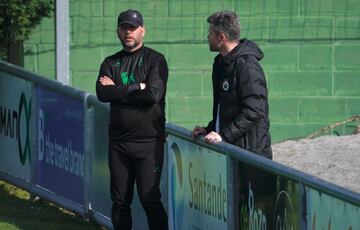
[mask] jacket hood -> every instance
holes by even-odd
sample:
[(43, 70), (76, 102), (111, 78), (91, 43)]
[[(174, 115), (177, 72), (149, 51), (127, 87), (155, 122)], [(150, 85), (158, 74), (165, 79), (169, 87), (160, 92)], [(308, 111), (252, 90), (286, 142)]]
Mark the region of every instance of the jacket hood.
[[(241, 39), (238, 45), (230, 52), (225, 56), (223, 57), (223, 61), (229, 63), (236, 59), (237, 59), (242, 56), (249, 55), (251, 55), (255, 57), (260, 61), (264, 56), (263, 52), (262, 51), (255, 43), (250, 40), (248, 40), (245, 38), (246, 39)], [(220, 58), (218, 57), (222, 55), (220, 54), (215, 58)]]

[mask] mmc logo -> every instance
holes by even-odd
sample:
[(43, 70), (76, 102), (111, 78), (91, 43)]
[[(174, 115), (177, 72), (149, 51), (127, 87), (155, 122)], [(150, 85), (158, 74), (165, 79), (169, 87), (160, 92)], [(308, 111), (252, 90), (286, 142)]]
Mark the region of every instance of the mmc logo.
[[(21, 93), (19, 104), (18, 111), (15, 111), (0, 105), (0, 136), (4, 136), (17, 141), (18, 143), (18, 149), (20, 161), (22, 165), (24, 165), (28, 156), (29, 162), (31, 158), (30, 139), (29, 137), (30, 133), (31, 103), (31, 98), (27, 104), (25, 93)], [(21, 122), (25, 120), (25, 125)], [(24, 137), (24, 139), (21, 138)]]

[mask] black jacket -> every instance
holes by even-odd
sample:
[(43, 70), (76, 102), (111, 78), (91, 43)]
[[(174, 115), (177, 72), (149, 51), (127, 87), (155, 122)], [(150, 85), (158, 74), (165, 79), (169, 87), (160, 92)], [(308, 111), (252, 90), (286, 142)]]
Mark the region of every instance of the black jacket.
[(219, 120), (220, 134), (224, 141), (235, 145), (268, 158), (272, 159), (271, 140), (269, 130), (270, 124), (268, 116), (268, 99), (266, 81), (262, 68), (258, 61), (263, 58), (263, 53), (257, 45), (249, 40), (243, 39), (238, 46), (225, 56), (217, 55), (214, 60), (212, 77), (213, 85), (213, 119), (205, 128), (208, 132), (215, 131), (215, 125), (217, 117), (218, 105), (220, 102), (219, 115)]
[[(130, 53), (122, 51), (106, 58), (101, 65), (98, 78), (96, 85), (96, 92), (99, 100), (105, 102), (110, 102), (110, 114), (109, 135), (111, 140), (134, 142), (164, 141), (165, 135), (165, 102), (166, 86), (168, 75), (168, 68), (167, 63), (163, 55), (150, 48), (144, 46), (137, 51)], [(114, 82), (115, 86), (104, 86), (100, 84), (99, 78), (103, 76), (109, 76)], [(140, 83), (146, 83), (146, 90), (140, 90)]]

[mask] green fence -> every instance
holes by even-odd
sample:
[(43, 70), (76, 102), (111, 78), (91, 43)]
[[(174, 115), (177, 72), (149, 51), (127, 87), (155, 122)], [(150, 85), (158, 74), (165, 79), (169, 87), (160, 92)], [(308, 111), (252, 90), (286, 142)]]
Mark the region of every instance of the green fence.
[[(138, 9), (143, 13), (146, 29), (145, 44), (162, 52), (168, 61), (170, 72), (168, 84), (167, 111), (168, 121), (190, 129), (196, 124), (206, 124), (211, 117), (212, 96), (211, 91), (211, 71), (214, 54), (209, 52), (206, 39), (207, 33), (206, 17), (215, 11), (226, 9), (234, 10), (240, 17), (242, 29), (240, 35), (256, 41), (266, 55), (262, 62), (268, 82), (270, 103), (271, 134), (275, 142), (289, 138), (306, 136), (326, 126), (360, 114), (360, 44), (360, 3), (356, 0), (339, 1), (335, 0), (215, 0), (146, 0), (142, 1), (120, 0), (99, 1), (95, 0), (72, 0), (69, 5), (70, 17), (70, 79), (71, 85), (87, 92), (95, 92), (95, 83), (101, 61), (107, 56), (121, 49), (115, 33), (117, 16), (120, 11), (130, 8)], [(55, 78), (55, 69), (54, 18), (43, 20), (25, 46), (25, 68), (53, 79)], [(351, 133), (354, 128), (349, 124), (334, 129), (339, 135)]]

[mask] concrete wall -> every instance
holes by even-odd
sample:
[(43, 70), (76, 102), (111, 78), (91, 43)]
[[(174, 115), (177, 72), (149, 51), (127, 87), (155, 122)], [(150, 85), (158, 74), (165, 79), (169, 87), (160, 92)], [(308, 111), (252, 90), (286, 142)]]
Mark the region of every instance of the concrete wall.
[[(196, 124), (206, 124), (211, 117), (212, 96), (211, 91), (211, 75), (212, 61), (215, 54), (209, 52), (206, 39), (207, 33), (206, 17), (217, 10), (234, 9), (240, 16), (242, 29), (241, 36), (256, 41), (264, 51), (265, 57), (262, 63), (267, 76), (270, 99), (271, 133), (274, 141), (307, 135), (325, 126), (360, 113), (360, 0), (255, 0), (145, 0), (141, 1), (109, 0), (70, 0), (71, 44), (70, 58), (71, 76), (70, 82), (73, 86), (89, 92), (95, 92), (94, 86), (101, 61), (107, 56), (118, 51), (121, 47), (116, 36), (116, 17), (120, 11), (131, 8), (140, 10), (143, 14), (147, 30), (145, 38), (145, 44), (163, 53), (167, 58), (170, 70), (167, 99), (167, 120), (190, 129)], [(55, 50), (54, 19), (45, 19), (25, 45), (25, 67), (55, 80)], [(341, 134), (350, 132), (355, 128), (348, 124), (336, 130)]]

